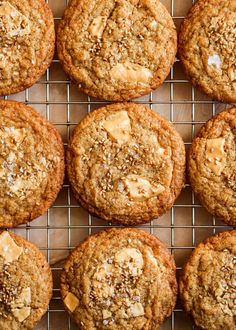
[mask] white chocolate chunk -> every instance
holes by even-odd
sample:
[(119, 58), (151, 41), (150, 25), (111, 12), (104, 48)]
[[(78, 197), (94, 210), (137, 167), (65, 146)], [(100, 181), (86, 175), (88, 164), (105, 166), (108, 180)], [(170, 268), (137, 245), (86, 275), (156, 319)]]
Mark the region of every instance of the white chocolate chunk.
[(3, 16), (10, 15), (11, 13), (16, 11), (16, 9), (7, 1), (3, 1), (0, 5), (0, 14), (1, 18)]
[(15, 317), (20, 322), (22, 322), (30, 315), (31, 311), (31, 307), (22, 307), (24, 308), (17, 309), (17, 308), (12, 310), (12, 312)]
[(112, 69), (110, 73), (112, 78), (119, 81), (138, 84), (136, 83), (138, 83), (147, 85), (152, 77), (152, 72), (148, 69), (140, 65), (132, 63), (126, 62), (124, 63), (119, 63), (115, 66)]
[(13, 6), (9, 3), (9, 2), (5, 1), (0, 4), (0, 18), (3, 17), (7, 19), (5, 21), (4, 19), (3, 28), (1, 32), (1, 33), (4, 32), (5, 36), (8, 37), (22, 36), (30, 33), (30, 23), (27, 17), (22, 14)]
[(147, 180), (136, 175), (130, 175), (125, 178), (124, 182), (127, 189), (129, 193), (130, 197), (136, 200), (142, 200), (147, 199), (160, 194), (165, 191), (165, 187), (160, 184), (157, 184), (153, 185)]
[(18, 298), (19, 301), (26, 305), (30, 305), (31, 301), (31, 291), (30, 287), (26, 287), (28, 288), (24, 288)]
[[(125, 310), (124, 308), (119, 309), (116, 313), (116, 317), (119, 319), (127, 319), (129, 318), (142, 316), (146, 313), (144, 313), (144, 309), (141, 303), (139, 302), (132, 304), (130, 301), (130, 306), (129, 308)], [(126, 303), (128, 302), (127, 300)]]
[(154, 133), (149, 132), (148, 136), (143, 137), (143, 144), (149, 144), (155, 146), (155, 148), (153, 148), (153, 152), (158, 155), (163, 157), (166, 152), (166, 157), (168, 153), (169, 155), (169, 150), (167, 150), (171, 148), (167, 147), (167, 149), (162, 148), (159, 143), (158, 141), (157, 134), (152, 134)]
[(228, 74), (229, 78), (231, 81), (235, 81), (236, 79), (236, 70), (234, 69), (232, 68), (234, 67), (230, 67), (228, 70)]
[(225, 166), (226, 162), (226, 155), (224, 149), (225, 139), (223, 138), (216, 138), (214, 139), (208, 139), (206, 143), (206, 153), (207, 165), (211, 170), (213, 172), (217, 175), (221, 174)]
[(13, 314), (18, 320), (20, 322), (22, 322), (30, 315), (31, 311), (31, 307), (29, 306), (31, 302), (31, 290), (28, 286), (26, 289), (25, 287), (16, 299), (11, 305), (11, 310)]
[(6, 231), (5, 231), (1, 233), (0, 238), (0, 254), (4, 259), (4, 263), (10, 263), (16, 260), (18, 260), (19, 256), (22, 254), (23, 250), (23, 248), (17, 245), (11, 237), (9, 233)]
[(106, 26), (106, 22), (107, 18), (106, 16), (97, 16), (92, 22), (89, 28), (89, 31), (91, 35), (97, 37), (97, 38), (101, 38), (105, 27)]
[(148, 262), (152, 265), (152, 268), (156, 268), (157, 266), (157, 260), (151, 251), (147, 250), (146, 253), (148, 258)]
[(134, 304), (129, 307), (128, 314), (131, 317), (136, 317), (144, 315), (144, 309), (141, 303), (139, 302), (138, 302)]
[(121, 267), (124, 268), (128, 268), (131, 272), (133, 276), (137, 276), (141, 275), (143, 267), (144, 261), (143, 262), (143, 257), (140, 251), (134, 248), (123, 248), (122, 250), (118, 251), (115, 255), (114, 261)]
[(130, 139), (131, 127), (130, 120), (127, 111), (118, 111), (108, 117), (103, 124), (104, 129), (108, 132), (109, 136), (115, 141), (121, 145), (125, 143)]
[(20, 309), (26, 306), (30, 305), (31, 301), (31, 291), (30, 287), (27, 287), (26, 289), (25, 287), (12, 304), (11, 307), (13, 309)]
[(64, 300), (64, 303), (68, 309), (72, 312), (74, 312), (76, 308), (77, 308), (79, 304), (79, 300), (78, 299), (73, 293), (69, 292)]
[(108, 310), (104, 310), (102, 311), (103, 319), (107, 319), (111, 317), (112, 315), (112, 313)]
[(222, 68), (221, 67), (221, 63), (222, 64), (221, 60), (218, 54), (214, 54), (216, 55), (210, 56), (208, 58), (208, 65), (213, 66), (214, 66), (218, 69)]

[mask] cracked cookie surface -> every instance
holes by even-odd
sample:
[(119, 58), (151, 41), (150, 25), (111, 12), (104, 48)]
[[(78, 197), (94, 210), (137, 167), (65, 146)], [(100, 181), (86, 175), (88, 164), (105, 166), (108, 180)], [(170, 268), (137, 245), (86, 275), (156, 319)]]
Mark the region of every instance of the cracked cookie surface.
[(50, 268), (45, 258), (35, 245), (12, 233), (5, 231), (1, 231), (0, 234), (0, 317), (0, 328), (6, 330), (29, 330), (33, 329), (35, 325), (41, 318), (46, 311), (52, 295), (52, 276)]
[(193, 6), (182, 24), (179, 37), (179, 55), (184, 67), (186, 73), (191, 82), (202, 91), (214, 99), (221, 101), (232, 103), (236, 103), (236, 66), (235, 62), (236, 52), (236, 0), (198, 0)]
[(188, 165), (188, 169), (191, 185), (201, 202), (209, 212), (225, 221), (227, 224), (236, 226), (236, 178), (235, 174), (236, 168), (236, 142), (236, 108), (231, 108), (220, 113), (208, 121), (201, 129), (197, 136), (194, 140), (190, 149)]
[(121, 223), (127, 225), (134, 225), (147, 222), (165, 213), (173, 204), (184, 185), (185, 177), (185, 150), (183, 141), (172, 124), (153, 111), (142, 105), (125, 103), (109, 105), (94, 111), (84, 118), (75, 129), (67, 150), (67, 164), (69, 178), (76, 198), (89, 212), (109, 221)]
[(175, 305), (177, 294), (176, 267), (173, 258), (165, 245), (154, 236), (140, 230), (127, 228), (125, 229), (110, 229), (91, 236), (78, 246), (69, 256), (64, 266), (61, 277), (61, 293), (65, 306), (72, 317), (76, 321), (80, 328), (86, 330), (94, 329), (109, 330), (131, 329), (138, 330), (144, 329), (151, 330), (157, 329), (160, 325), (171, 313)]
[(0, 40), (1, 44), (0, 55), (0, 95), (6, 95), (19, 92), (33, 85), (44, 73), (49, 66), (53, 58), (55, 46), (55, 33), (53, 15), (48, 5), (42, 0), (20, 0), (0, 1)]
[(50, 123), (31, 108), (21, 103), (10, 101), (0, 101), (0, 109), (1, 113), (0, 120), (0, 217), (0, 227), (13, 227), (32, 220), (44, 214), (54, 201), (62, 185), (64, 176), (64, 150), (62, 141), (60, 136), (56, 129)]
[(229, 232), (223, 232), (215, 236), (209, 238), (203, 243), (196, 248), (184, 267), (182, 275), (179, 282), (181, 299), (185, 309), (193, 318), (197, 326), (201, 329), (212, 330), (225, 329), (230, 330), (235, 329), (236, 309), (236, 230)]
[(172, 19), (166, 8), (158, 0), (93, 0), (88, 2), (84, 0), (72, 0), (69, 5), (59, 26), (57, 37), (58, 56), (66, 72), (74, 82), (78, 84), (80, 89), (91, 96), (108, 100), (126, 100), (144, 95), (157, 88), (164, 80), (168, 74), (174, 62), (177, 46), (177, 37), (175, 27)]

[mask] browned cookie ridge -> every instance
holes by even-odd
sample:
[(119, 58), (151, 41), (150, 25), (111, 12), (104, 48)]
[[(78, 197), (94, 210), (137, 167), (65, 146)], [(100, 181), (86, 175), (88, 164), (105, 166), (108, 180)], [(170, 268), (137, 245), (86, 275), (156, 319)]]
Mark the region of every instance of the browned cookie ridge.
[(167, 76), (174, 61), (177, 49), (177, 36), (175, 26), (169, 13), (159, 0), (72, 0), (66, 9), (62, 20), (59, 25), (57, 37), (57, 46), (59, 59), (65, 71), (80, 89), (91, 96), (103, 99), (121, 101), (145, 95), (158, 87)]
[(0, 233), (0, 302), (0, 329), (5, 330), (32, 330), (36, 324), (46, 312), (52, 295), (52, 274), (49, 266), (45, 258), (35, 245), (14, 234), (4, 231)]
[(236, 167), (235, 159), (236, 141), (236, 109), (232, 108), (224, 111), (215, 116), (204, 125), (194, 140), (190, 149), (188, 160), (188, 170), (191, 184), (194, 191), (197, 195), (201, 202), (209, 212), (225, 221), (228, 225), (236, 226), (236, 179), (235, 175)]
[(221, 101), (232, 103), (236, 103), (236, 66), (235, 62), (236, 52), (236, 44), (235, 40), (236, 32), (236, 0), (198, 0), (193, 6), (182, 24), (179, 36), (179, 55), (184, 67), (186, 73), (191, 82), (203, 92), (207, 94), (214, 99)]
[(1, 156), (0, 161), (0, 227), (13, 227), (32, 220), (42, 215), (53, 203), (62, 185), (64, 177), (64, 147), (60, 135), (53, 125), (31, 108), (21, 103), (10, 101), (0, 101), (0, 152)]
[(109, 221), (121, 223), (127, 225), (135, 225), (147, 222), (161, 215), (170, 209), (184, 185), (185, 175), (185, 150), (183, 141), (170, 122), (145, 106), (131, 103), (109, 105), (94, 111), (85, 117), (79, 124), (75, 130), (68, 146), (67, 157), (68, 175), (76, 198), (89, 212)]
[(191, 315), (199, 329), (210, 330), (220, 330), (218, 329), (232, 330), (236, 328), (236, 306), (235, 302), (236, 296), (236, 230), (229, 232), (224, 232), (209, 238), (198, 246), (191, 255), (184, 268), (180, 280), (180, 294), (183, 305), (186, 311)]
[(143, 329), (150, 330), (156, 330), (171, 313), (175, 305), (177, 294), (176, 267), (172, 256), (164, 244), (154, 236), (137, 229), (127, 228), (123, 229), (110, 229), (91, 236), (81, 244), (70, 254), (64, 266), (61, 277), (61, 294), (64, 303), (71, 316), (82, 329), (87, 330), (97, 329), (104, 330), (139, 330)]
[(9, 0), (0, 2), (0, 41), (1, 45), (0, 56), (0, 95), (6, 95), (19, 92), (31, 86), (43, 75), (50, 64), (53, 58), (55, 46), (55, 32), (53, 15), (49, 7), (44, 0)]

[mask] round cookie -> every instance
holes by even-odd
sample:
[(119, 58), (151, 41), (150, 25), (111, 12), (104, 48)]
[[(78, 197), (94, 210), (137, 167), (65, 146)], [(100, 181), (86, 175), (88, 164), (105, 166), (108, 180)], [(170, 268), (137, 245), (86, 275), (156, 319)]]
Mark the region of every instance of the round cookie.
[(6, 95), (19, 92), (33, 85), (45, 72), (51, 63), (54, 54), (55, 44), (55, 32), (53, 15), (49, 7), (44, 0), (9, 0), (0, 2), (0, 39), (1, 43), (0, 58), (0, 95)]
[(77, 126), (69, 143), (67, 153), (67, 159), (68, 175), (76, 198), (85, 209), (105, 220), (128, 225), (135, 225), (147, 222), (161, 215), (170, 209), (184, 185), (185, 173), (185, 152), (184, 143), (172, 124), (150, 109), (142, 105), (129, 103), (121, 104), (107, 105), (87, 115)]
[(235, 159), (236, 141), (236, 108), (231, 108), (220, 113), (207, 122), (201, 129), (197, 136), (193, 141), (189, 154), (188, 161), (188, 169), (191, 186), (199, 199), (206, 209), (212, 214), (222, 219), (229, 225), (236, 226), (236, 179), (235, 175), (236, 167)]
[(236, 307), (235, 309), (236, 289), (236, 230), (229, 232), (224, 232), (209, 238), (198, 246), (191, 255), (184, 268), (179, 282), (181, 300), (186, 311), (191, 315), (199, 329), (214, 330), (224, 329), (229, 330), (235, 329)]
[(198, 0), (190, 10), (181, 27), (179, 37), (179, 56), (183, 64), (186, 74), (192, 83), (203, 92), (207, 94), (212, 98), (221, 101), (232, 103), (236, 102), (236, 67), (235, 63), (236, 49), (235, 39), (236, 29), (236, 2), (233, 0)]
[(0, 232), (0, 302), (0, 329), (9, 330), (19, 330), (32, 329), (41, 318), (47, 310), (52, 294), (52, 276), (50, 268), (45, 258), (35, 245), (14, 234), (5, 231)]
[(174, 61), (177, 49), (177, 35), (174, 23), (169, 13), (159, 0), (93, 0), (89, 1), (83, 0), (72, 0), (66, 9), (62, 20), (59, 25), (57, 39), (58, 56), (65, 71), (74, 82), (78, 85), (79, 89), (91, 96), (107, 100), (120, 101), (138, 97), (147, 94), (161, 85), (167, 76)]
[(146, 329), (155, 330), (171, 313), (175, 306), (177, 294), (176, 267), (172, 256), (164, 244), (155, 237), (141, 230), (128, 228), (118, 229), (113, 228), (91, 236), (78, 246), (68, 257), (61, 275), (61, 295), (66, 308), (71, 316), (82, 329), (118, 330), (122, 329), (131, 330)]
[(31, 108), (21, 103), (10, 101), (0, 101), (0, 152), (1, 156), (0, 161), (0, 227), (13, 227), (32, 220), (42, 215), (53, 203), (62, 185), (64, 177), (64, 147), (60, 136), (57, 130), (44, 118)]

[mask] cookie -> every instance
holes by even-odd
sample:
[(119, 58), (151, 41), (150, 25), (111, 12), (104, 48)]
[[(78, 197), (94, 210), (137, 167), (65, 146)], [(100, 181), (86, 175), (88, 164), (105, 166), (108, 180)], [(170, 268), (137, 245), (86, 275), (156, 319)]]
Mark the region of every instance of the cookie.
[(55, 32), (53, 15), (49, 7), (44, 0), (10, 0), (8, 1), (1, 1), (0, 6), (0, 40), (1, 44), (0, 57), (0, 95), (6, 95), (19, 92), (33, 85), (38, 80), (39, 80), (49, 66), (53, 58), (55, 46)]
[(150, 109), (142, 105), (128, 103), (107, 105), (87, 115), (76, 128), (68, 145), (67, 154), (67, 163), (69, 179), (76, 198), (89, 212), (105, 220), (128, 225), (135, 225), (147, 222), (161, 215), (170, 209), (181, 190), (184, 184), (185, 170), (185, 152), (184, 143), (172, 124)]
[(125, 229), (110, 229), (91, 236), (78, 246), (68, 257), (61, 275), (61, 293), (64, 304), (71, 316), (82, 329), (118, 330), (123, 329), (129, 330), (148, 329), (152, 330), (157, 329), (160, 325), (171, 313), (175, 306), (177, 294), (176, 269), (173, 257), (163, 243), (154, 236), (140, 230), (127, 228)]
[(236, 226), (236, 181), (235, 170), (236, 166), (235, 161), (236, 139), (236, 108), (231, 108), (220, 113), (207, 122), (201, 129), (197, 136), (194, 140), (190, 149), (188, 160), (188, 169), (191, 186), (201, 202), (210, 213), (222, 219), (229, 225)]
[(191, 82), (204, 93), (217, 100), (232, 103), (236, 103), (236, 66), (235, 62), (236, 50), (235, 42), (236, 26), (236, 2), (233, 0), (198, 0), (190, 10), (181, 27), (179, 37), (179, 55), (185, 70), (186, 74)]
[(0, 101), (0, 155), (0, 227), (13, 227), (30, 221), (42, 215), (53, 203), (62, 185), (64, 177), (64, 150), (62, 141), (60, 136), (56, 129), (44, 118), (31, 108), (21, 103), (10, 101)]
[(93, 0), (89, 1), (83, 0), (72, 0), (66, 9), (62, 20), (59, 25), (57, 40), (58, 57), (65, 71), (78, 86), (80, 90), (91, 96), (101, 99), (117, 101), (127, 100), (147, 94), (161, 85), (167, 76), (174, 61), (177, 49), (177, 36), (174, 23), (166, 8), (157, 0)]
[(50, 268), (45, 258), (35, 245), (16, 235), (3, 230), (0, 234), (0, 302), (0, 329), (9, 330), (19, 330), (32, 329), (41, 318), (47, 310), (52, 294), (52, 276)]
[(224, 232), (209, 238), (198, 246), (191, 255), (184, 268), (179, 282), (181, 300), (186, 311), (191, 315), (199, 329), (214, 330), (224, 329), (229, 330), (235, 329), (236, 325), (235, 321), (236, 317), (236, 304), (235, 306), (236, 293), (236, 230), (229, 232)]

